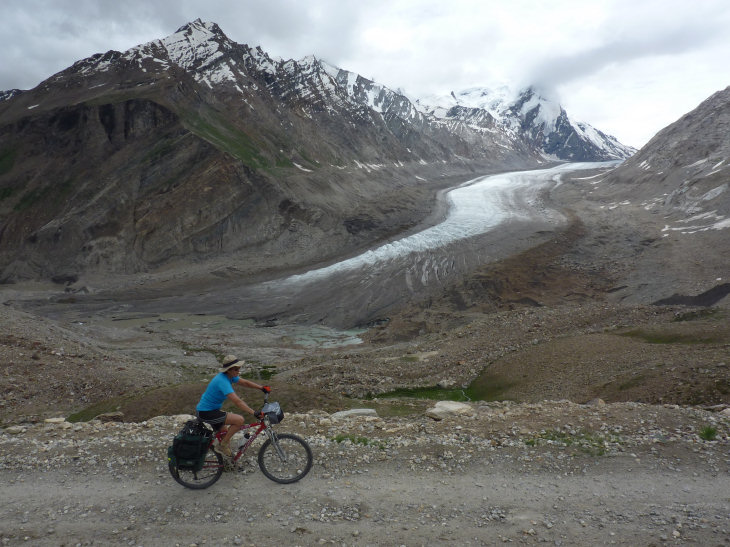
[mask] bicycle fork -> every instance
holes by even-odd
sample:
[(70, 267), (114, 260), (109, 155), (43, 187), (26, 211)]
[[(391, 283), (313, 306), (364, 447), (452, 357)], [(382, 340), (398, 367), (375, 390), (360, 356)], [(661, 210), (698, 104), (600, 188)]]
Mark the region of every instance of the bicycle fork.
[(282, 462), (286, 462), (287, 458), (286, 454), (279, 444), (277, 434), (270, 428), (266, 430), (267, 435), (269, 438), (279, 457)]

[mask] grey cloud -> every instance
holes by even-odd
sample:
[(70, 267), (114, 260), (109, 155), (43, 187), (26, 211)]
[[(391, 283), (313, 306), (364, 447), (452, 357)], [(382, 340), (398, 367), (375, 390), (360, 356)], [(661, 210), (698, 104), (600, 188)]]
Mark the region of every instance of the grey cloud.
[(548, 89), (595, 74), (609, 66), (628, 63), (637, 60), (658, 56), (677, 56), (699, 50), (712, 44), (727, 40), (727, 21), (717, 17), (705, 17), (703, 13), (692, 13), (686, 18), (664, 20), (661, 13), (655, 13), (652, 24), (645, 24), (644, 20), (633, 21), (629, 24), (619, 25), (614, 21), (608, 21), (602, 31), (606, 37), (601, 44), (571, 54), (547, 56), (536, 63), (524, 75), (528, 82)]

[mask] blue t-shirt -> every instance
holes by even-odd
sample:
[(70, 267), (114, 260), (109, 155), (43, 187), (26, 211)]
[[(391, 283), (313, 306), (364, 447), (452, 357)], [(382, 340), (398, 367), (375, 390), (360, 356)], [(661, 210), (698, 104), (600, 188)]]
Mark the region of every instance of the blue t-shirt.
[(239, 378), (238, 375), (231, 380), (225, 373), (218, 373), (211, 381), (202, 396), (200, 401), (196, 407), (196, 410), (201, 411), (219, 410), (227, 397), (233, 390), (232, 384), (238, 382)]

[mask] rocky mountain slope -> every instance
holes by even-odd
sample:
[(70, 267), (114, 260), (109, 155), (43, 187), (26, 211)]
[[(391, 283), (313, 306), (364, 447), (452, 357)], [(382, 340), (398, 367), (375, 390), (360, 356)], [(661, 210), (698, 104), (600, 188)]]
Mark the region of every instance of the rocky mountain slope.
[[(605, 211), (611, 210), (637, 211), (647, 218), (646, 225), (656, 225), (657, 229), (638, 244), (642, 255), (651, 258), (645, 263), (637, 259), (621, 287), (617, 287), (616, 295), (637, 301), (631, 293), (642, 287), (650, 289), (641, 292), (645, 300), (681, 304), (714, 305), (730, 293), (728, 258), (730, 254), (730, 135), (730, 87), (712, 95), (692, 111), (661, 131), (635, 155), (607, 174), (590, 180), (590, 191), (584, 194)], [(669, 268), (655, 268), (658, 261), (675, 265)]]
[(703, 102), (695, 109), (661, 131), (635, 155), (627, 160), (609, 175), (605, 182), (630, 195), (649, 201), (648, 206), (655, 207), (686, 221), (684, 231), (719, 229), (730, 226), (730, 123), (730, 87), (714, 94)]
[[(40, 278), (68, 281), (90, 274), (127, 274), (226, 256), (238, 275), (254, 275), (269, 269), (296, 268), (348, 252), (408, 227), (428, 213), (433, 194), (455, 176), (545, 164), (545, 153), (552, 157), (605, 159), (617, 155), (600, 150), (578, 152), (546, 134), (546, 128), (523, 123), (521, 129), (483, 116), (480, 122), (439, 119), (418, 109), (409, 99), (380, 85), (311, 57), (299, 61), (274, 59), (260, 49), (230, 41), (216, 24), (197, 21), (162, 39), (121, 52), (109, 51), (80, 61), (29, 91), (5, 91), (0, 102), (0, 281)], [(520, 110), (527, 120), (534, 110)]]

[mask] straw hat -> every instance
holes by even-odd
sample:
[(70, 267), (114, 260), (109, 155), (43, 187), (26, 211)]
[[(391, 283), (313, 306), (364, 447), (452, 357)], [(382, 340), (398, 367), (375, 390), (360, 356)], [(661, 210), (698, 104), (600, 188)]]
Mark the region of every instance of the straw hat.
[(232, 368), (240, 368), (244, 364), (244, 360), (239, 360), (236, 356), (232, 355), (227, 355), (223, 360), (222, 366), (219, 372), (226, 372)]

